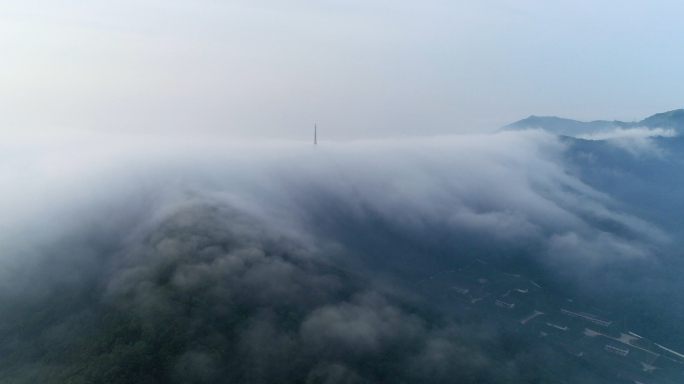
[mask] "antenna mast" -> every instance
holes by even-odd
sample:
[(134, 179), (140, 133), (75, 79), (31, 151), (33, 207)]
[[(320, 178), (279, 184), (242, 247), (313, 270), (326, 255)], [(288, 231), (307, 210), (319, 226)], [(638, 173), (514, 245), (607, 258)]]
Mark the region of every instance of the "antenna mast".
[(314, 136), (314, 145), (317, 145), (317, 127), (315, 123)]

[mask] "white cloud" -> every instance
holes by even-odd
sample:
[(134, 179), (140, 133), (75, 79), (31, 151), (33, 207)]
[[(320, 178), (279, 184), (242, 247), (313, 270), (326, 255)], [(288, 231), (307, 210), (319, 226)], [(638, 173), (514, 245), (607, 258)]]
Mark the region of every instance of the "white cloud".
[[(369, 214), (377, 215), (407, 234), (430, 233), (434, 227), (445, 233), (473, 233), (512, 248), (521, 243), (548, 244), (555, 258), (559, 255), (578, 265), (591, 257), (593, 266), (619, 261), (622, 255), (648, 257), (650, 244), (663, 244), (669, 237), (652, 225), (618, 210), (611, 198), (591, 188), (565, 171), (563, 159), (564, 146), (555, 136), (538, 132), (507, 132), (494, 135), (454, 136), (415, 140), (383, 140), (343, 143), (321, 142), (317, 147), (296, 142), (242, 143), (216, 140), (158, 139), (94, 135), (64, 137), (60, 141), (12, 140), (3, 142), (5, 157), (0, 163), (0, 170), (5, 180), (13, 180), (0, 193), (1, 263), (16, 263), (33, 248), (94, 226), (118, 233), (149, 227), (195, 196), (223, 202), (259, 219), (276, 230), (314, 244), (319, 240), (312, 234), (310, 218), (334, 220), (326, 210), (332, 208), (358, 224), (366, 221)], [(609, 228), (620, 228), (620, 234), (594, 235)], [(335, 201), (331, 208), (320, 204)], [(559, 252), (561, 246), (574, 251)], [(335, 241), (337, 233), (328, 234)], [(127, 228), (116, 227), (126, 222)]]
[(636, 156), (643, 155), (661, 157), (664, 155), (663, 150), (654, 143), (651, 138), (659, 136), (666, 137), (672, 137), (676, 136), (676, 132), (672, 129), (639, 127), (631, 129), (617, 129), (610, 131), (601, 131), (589, 134), (577, 136), (580, 138), (590, 140), (605, 140), (615, 146), (623, 149)]

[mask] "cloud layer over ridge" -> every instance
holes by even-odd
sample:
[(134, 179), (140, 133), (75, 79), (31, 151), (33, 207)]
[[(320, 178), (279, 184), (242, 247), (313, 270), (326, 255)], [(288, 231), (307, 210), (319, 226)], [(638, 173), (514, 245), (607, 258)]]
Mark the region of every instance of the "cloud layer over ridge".
[[(168, 367), (164, 372), (151, 373), (131, 363), (150, 377), (177, 377), (183, 382), (271, 382), (281, 377), (312, 382), (372, 382), (392, 371), (401, 379), (441, 381), (461, 377), (464, 381), (513, 377), (542, 369), (526, 353), (536, 354), (543, 347), (520, 344), (520, 350), (500, 352), (506, 336), (490, 324), (464, 324), (449, 319), (435, 320), (416, 308), (427, 304), (410, 290), (411, 281), (443, 268), (460, 266), (476, 257), (504, 265), (511, 259), (535, 262), (547, 271), (549, 281), (558, 276), (574, 284), (600, 275), (606, 268), (658, 264), (658, 254), (673, 240), (662, 230), (624, 211), (616, 200), (582, 182), (564, 160), (568, 144), (542, 132), (507, 132), (494, 135), (445, 137), (407, 141), (387, 140), (306, 145), (300, 143), (160, 142), (98, 137), (75, 137), (62, 142), (6, 141), (2, 172), (14, 182), (1, 193), (0, 213), (2, 218), (0, 300), (16, 313), (36, 317), (37, 334), (13, 334), (17, 319), (7, 315), (0, 321), (12, 338), (0, 347), (32, 365), (15, 366), (0, 362), (19, 379), (29, 369), (39, 375), (64, 374), (64, 361), (54, 357), (50, 364), (32, 354), (16, 352), (27, 345), (37, 346), (34, 353), (42, 357), (57, 345), (80, 350), (75, 328), (96, 339), (105, 328), (119, 337), (73, 358), (81, 362), (98, 355), (99, 364), (87, 363), (92, 375), (113, 361), (144, 361), (150, 367)], [(32, 306), (61, 302), (58, 312), (42, 319)]]

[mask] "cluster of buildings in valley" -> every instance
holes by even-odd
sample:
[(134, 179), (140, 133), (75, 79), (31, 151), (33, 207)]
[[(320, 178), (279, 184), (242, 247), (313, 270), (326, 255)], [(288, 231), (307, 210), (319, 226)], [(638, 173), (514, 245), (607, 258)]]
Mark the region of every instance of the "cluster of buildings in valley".
[[(541, 286), (522, 276), (483, 270), (492, 267), (480, 261), (481, 265), (474, 262), (470, 270), (448, 271), (420, 282), (430, 284), (434, 292), (443, 292), (445, 288), (454, 294), (445, 296), (458, 300), (454, 301), (470, 311), (477, 307), (479, 312), (520, 319), (519, 323), (530, 331), (536, 328), (537, 335), (541, 334), (545, 341), (565, 350), (571, 356), (598, 361), (602, 364), (609, 365), (618, 373), (620, 366), (624, 365), (621, 378), (630, 379), (636, 377), (664, 378), (668, 375), (661, 372), (672, 372), (660, 359), (658, 364), (653, 365), (659, 355), (646, 350), (638, 341), (611, 338), (619, 330), (614, 321), (595, 314), (579, 310), (583, 307), (572, 300), (558, 298), (545, 291)], [(680, 363), (684, 373), (684, 356)], [(667, 379), (654, 383), (671, 383)], [(538, 329), (539, 323), (548, 328)], [(633, 338), (644, 339), (635, 334)], [(647, 378), (642, 383), (650, 383)]]

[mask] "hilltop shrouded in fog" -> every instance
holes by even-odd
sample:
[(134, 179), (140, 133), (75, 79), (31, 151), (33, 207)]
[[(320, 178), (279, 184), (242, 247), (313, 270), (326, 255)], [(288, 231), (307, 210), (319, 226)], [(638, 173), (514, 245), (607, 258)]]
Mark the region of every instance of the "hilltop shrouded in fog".
[(682, 2), (554, 1), (305, 1), (123, 0), (105, 2), (5, 0), (0, 9), (0, 384), (241, 383), (351, 384), (356, 383), (684, 383), (684, 246), (684, 110), (680, 109), (683, 97)]
[[(245, 144), (199, 141), (129, 141), (85, 136), (57, 142), (10, 141), (3, 144), (6, 155), (1, 168), (16, 181), (3, 190), (1, 253), (2, 272), (0, 365), (6, 382), (184, 382), (211, 383), (236, 382), (527, 382), (534, 380), (574, 382), (580, 378), (604, 382), (616, 380), (615, 369), (572, 359), (562, 348), (532, 339), (508, 322), (477, 307), (467, 309), (420, 281), (443, 271), (455, 271), (478, 259), (495, 269), (531, 279), (551, 297), (570, 297), (615, 315), (633, 331), (674, 348), (681, 346), (680, 272), (684, 266), (677, 256), (681, 237), (672, 212), (648, 196), (667, 197), (670, 206), (681, 204), (681, 198), (668, 193), (682, 178), (657, 178), (658, 171), (675, 175), (681, 168), (679, 138), (646, 138), (648, 146), (628, 149), (614, 142), (561, 139), (540, 130), (414, 140), (378, 140), (341, 144), (322, 141), (316, 146), (294, 143)], [(619, 189), (605, 184), (604, 172), (637, 180), (649, 178), (648, 190), (624, 182)]]

